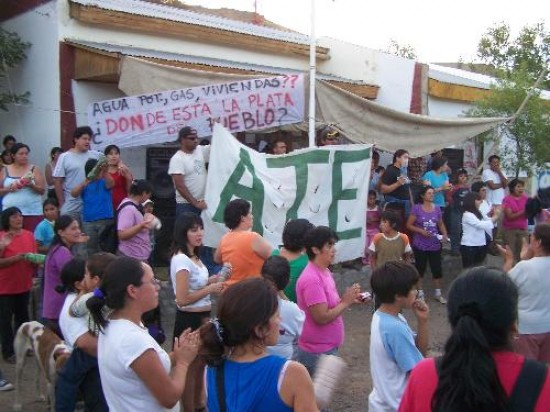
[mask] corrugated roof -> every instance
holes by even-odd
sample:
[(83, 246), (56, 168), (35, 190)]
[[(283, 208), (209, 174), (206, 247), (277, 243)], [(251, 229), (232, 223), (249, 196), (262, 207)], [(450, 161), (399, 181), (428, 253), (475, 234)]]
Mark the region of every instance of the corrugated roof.
[[(152, 58), (169, 61), (174, 61), (187, 63), (200, 64), (217, 67), (232, 68), (255, 71), (263, 73), (284, 74), (296, 74), (305, 72), (299, 70), (280, 67), (259, 65), (233, 61), (204, 57), (193, 56), (182, 54), (166, 52), (130, 46), (102, 43), (71, 39), (65, 39), (66, 42), (88, 48), (111, 53), (116, 53), (128, 56)], [(321, 80), (336, 81), (359, 85), (366, 85), (361, 81), (353, 80), (331, 75), (327, 75), (317, 72), (317, 78)]]
[(162, 19), (170, 21), (185, 23), (208, 27), (211, 27), (234, 32), (283, 41), (301, 44), (309, 44), (309, 36), (299, 33), (281, 30), (218, 16), (186, 10), (180, 8), (138, 0), (69, 0), (73, 3), (91, 7)]

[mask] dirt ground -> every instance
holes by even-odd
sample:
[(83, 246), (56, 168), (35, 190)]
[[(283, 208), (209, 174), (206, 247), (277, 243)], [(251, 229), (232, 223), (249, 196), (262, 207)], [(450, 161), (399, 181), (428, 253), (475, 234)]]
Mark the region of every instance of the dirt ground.
[[(366, 411), (368, 404), (368, 395), (372, 388), (369, 365), (369, 352), (370, 324), (372, 317), (372, 308), (370, 304), (355, 305), (346, 311), (344, 318), (346, 333), (346, 338), (340, 354), (349, 366), (345, 378), (336, 394), (330, 409), (333, 412)], [(432, 291), (430, 276), (426, 276), (425, 289), (430, 310), (430, 340), (429, 351), (431, 355), (440, 354), (449, 332), (445, 306), (431, 299)], [(38, 395), (34, 383), (34, 379), (37, 369), (33, 358), (27, 358), (27, 366), (24, 373), (22, 395), (23, 411), (34, 412), (47, 410), (46, 404), (38, 399)], [(335, 279), (339, 289), (342, 290), (356, 282), (360, 283), (364, 291), (368, 289), (370, 270), (366, 268), (359, 270), (335, 267)], [(163, 287), (161, 291), (161, 306), (165, 331), (170, 335), (172, 331), (174, 319), (173, 297), (168, 282), (163, 282)], [(460, 258), (444, 254), (443, 266), (444, 278), (444, 293), (448, 288), (449, 283), (454, 279), (461, 269)], [(11, 411), (14, 398), (14, 391), (9, 392), (0, 392), (0, 412)], [(9, 365), (0, 361), (0, 367), (7, 379), (14, 383), (15, 375), (14, 365)], [(490, 257), (488, 263), (498, 267), (502, 264), (499, 258)], [(406, 312), (405, 314), (412, 328), (416, 329), (416, 324), (413, 316)], [(159, 278), (166, 278), (166, 268), (157, 268), (156, 272)], [(171, 343), (171, 336), (166, 341)]]

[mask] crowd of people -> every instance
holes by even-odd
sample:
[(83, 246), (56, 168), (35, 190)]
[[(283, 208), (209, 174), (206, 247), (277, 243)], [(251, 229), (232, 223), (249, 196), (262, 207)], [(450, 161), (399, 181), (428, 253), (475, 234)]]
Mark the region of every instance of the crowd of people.
[[(252, 205), (244, 199), (232, 199), (225, 207), (223, 218), (228, 230), (215, 250), (203, 246), (206, 178), (210, 147), (199, 143), (196, 130), (186, 126), (178, 134), (179, 147), (168, 168), (176, 193), (176, 213), (169, 271), (176, 313), (172, 342), (164, 344), (161, 324), (149, 321), (158, 312), (160, 284), (150, 263), (151, 237), (159, 223), (151, 209), (151, 183), (134, 179), (131, 171), (121, 160), (119, 148), (111, 144), (102, 154), (90, 149), (91, 128), (76, 128), (72, 148), (64, 153), (54, 147), (45, 175), (28, 162), (29, 146), (8, 139), (12, 161), (0, 170), (0, 193), (3, 197), (0, 238), (0, 330), (3, 359), (14, 364), (13, 336), (19, 326), (30, 319), (29, 306), (33, 281), (41, 286), (39, 319), (73, 348), (67, 363), (58, 371), (55, 411), (73, 411), (78, 398), (92, 411), (319, 411), (313, 379), (321, 357), (338, 354), (345, 340), (344, 313), (349, 307), (371, 301), (357, 283), (339, 293), (332, 273), (338, 236), (332, 229), (301, 219), (290, 220), (284, 227), (281, 247), (275, 248), (253, 229)], [(550, 307), (544, 294), (550, 284), (550, 224), (542, 222), (543, 208), (536, 213), (539, 220), (527, 242), (526, 198), (523, 181), (507, 181), (495, 156), (490, 157), (490, 173), (470, 187), (466, 170), (459, 170), (453, 185), (446, 159), (437, 153), (430, 159), (428, 172), (411, 174), (408, 151), (398, 149), (387, 169), (378, 166), (379, 155), (374, 151), (367, 210), (364, 262), (372, 267), (370, 286), (374, 301), (370, 340), (370, 371), (374, 387), (368, 398), (369, 411), (414, 411), (543, 410), (550, 402), (550, 380), (545, 366), (536, 361), (550, 362)], [(429, 263), (436, 301), (446, 305), (452, 331), (441, 357), (427, 360), (429, 312), (423, 279)], [(465, 272), (454, 280), (446, 297), (443, 293), (442, 245), (451, 242), (451, 252), (460, 252)], [(504, 259), (503, 271), (483, 266), (489, 245), (498, 236), (505, 244), (494, 246)], [(338, 144), (339, 132), (331, 128), (320, 133), (318, 145)], [(104, 233), (114, 230), (117, 240), (113, 248), (105, 251)], [(407, 323), (402, 310), (411, 310), (418, 323), (415, 333)], [(0, 391), (13, 388), (0, 374)], [(274, 147), (286, 151), (277, 141)]]

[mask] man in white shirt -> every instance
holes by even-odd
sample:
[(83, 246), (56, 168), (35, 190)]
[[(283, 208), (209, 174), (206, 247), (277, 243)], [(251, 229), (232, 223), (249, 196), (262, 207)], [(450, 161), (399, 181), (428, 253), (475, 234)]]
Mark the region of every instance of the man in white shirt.
[(484, 170), (482, 175), (482, 179), (487, 185), (487, 200), (491, 205), (500, 206), (505, 196), (505, 189), (508, 183), (507, 179), (502, 172), (500, 165), (500, 157), (496, 155), (493, 155), (488, 158), (490, 167)]
[(200, 215), (201, 211), (208, 207), (204, 199), (207, 173), (206, 164), (209, 160), (210, 148), (209, 144), (206, 146), (198, 145), (198, 140), (197, 131), (188, 126), (183, 128), (179, 131), (178, 138), (180, 145), (180, 150), (174, 154), (170, 160), (168, 174), (172, 177), (176, 193), (176, 217), (182, 213), (187, 212), (191, 212)]

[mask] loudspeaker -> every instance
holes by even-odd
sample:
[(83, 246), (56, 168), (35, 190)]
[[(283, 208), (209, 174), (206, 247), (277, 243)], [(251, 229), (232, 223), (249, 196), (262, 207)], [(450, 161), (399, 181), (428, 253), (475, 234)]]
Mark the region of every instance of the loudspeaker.
[(175, 192), (171, 176), (167, 174), (170, 158), (177, 152), (178, 148), (176, 147), (153, 147), (147, 148), (146, 157), (146, 177), (153, 185), (153, 198), (172, 199), (175, 197)]
[(156, 241), (155, 248), (153, 252), (153, 262), (155, 266), (168, 266), (171, 254), (170, 250), (172, 242), (175, 219), (175, 192), (172, 179), (167, 173), (170, 159), (179, 148), (173, 147), (156, 148), (147, 148), (146, 176), (147, 180), (151, 182), (153, 186), (153, 190), (152, 199), (154, 203), (154, 214), (162, 221), (162, 228), (156, 235)]

